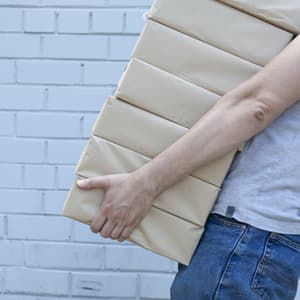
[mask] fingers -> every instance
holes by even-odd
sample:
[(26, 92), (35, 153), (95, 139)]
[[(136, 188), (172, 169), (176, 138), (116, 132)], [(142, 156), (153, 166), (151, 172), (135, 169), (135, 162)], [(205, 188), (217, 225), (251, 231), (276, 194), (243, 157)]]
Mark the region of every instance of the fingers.
[(112, 239), (116, 239), (119, 238), (119, 237), (124, 229), (124, 226), (122, 225), (116, 225), (110, 234), (110, 238)]
[(116, 224), (109, 220), (107, 220), (107, 221), (100, 230), (100, 234), (105, 238), (106, 238), (110, 237), (111, 233), (116, 225)]
[(119, 242), (121, 242), (128, 239), (132, 231), (134, 230), (135, 226), (131, 225), (126, 227), (125, 227), (123, 231), (121, 233), (119, 237), (117, 238)]
[[(124, 227), (124, 225), (115, 224), (115, 223), (105, 218), (101, 223), (97, 223), (97, 225), (92, 225), (91, 227), (93, 232), (96, 233), (100, 233), (102, 237), (106, 238), (117, 239), (121, 242), (127, 239), (134, 228), (131, 226)], [(100, 224), (104, 224), (105, 225), (100, 225)]]
[(102, 237), (106, 238), (110, 238), (118, 241), (121, 242), (128, 239), (132, 231), (133, 231), (137, 224), (137, 221), (133, 224), (128, 225), (116, 224), (115, 222), (108, 219), (104, 216), (100, 215), (96, 218), (94, 218), (91, 224), (91, 230), (95, 233), (100, 233)]
[(79, 180), (76, 181), (77, 186), (80, 188), (85, 189), (100, 188), (107, 189), (109, 185), (109, 177), (107, 176), (97, 176), (93, 177)]
[(90, 226), (92, 232), (97, 233), (99, 232), (104, 224), (107, 220), (106, 216), (105, 216), (100, 213), (99, 215), (94, 218), (93, 218), (92, 222)]

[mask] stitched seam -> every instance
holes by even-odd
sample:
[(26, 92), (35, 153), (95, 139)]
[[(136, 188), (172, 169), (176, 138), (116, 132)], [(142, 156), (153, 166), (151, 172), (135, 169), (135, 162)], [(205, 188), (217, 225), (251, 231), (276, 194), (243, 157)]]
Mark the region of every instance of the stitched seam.
[(286, 237), (279, 235), (275, 233), (272, 233), (271, 236), (272, 239), (279, 242), (283, 245), (287, 247), (292, 250), (297, 251), (295, 252), (300, 252), (300, 244), (296, 243), (298, 242), (293, 241)]
[(223, 280), (230, 264), (233, 256), (234, 255), (237, 248), (240, 244), (244, 236), (245, 236), (249, 229), (249, 227), (250, 226), (246, 225), (246, 229), (245, 230), (241, 235), (236, 242), (236, 243), (227, 261), (226, 265), (222, 274), (220, 278), (219, 282), (213, 295), (213, 300), (216, 300)]
[(254, 274), (253, 275), (251, 281), (251, 286), (255, 292), (259, 295), (264, 299), (267, 299), (265, 294), (264, 291), (262, 291), (260, 287), (257, 286), (256, 276), (258, 275), (259, 268), (261, 272), (264, 273), (263, 269), (260, 269), (260, 267), (263, 263), (263, 261), (267, 253), (268, 249), (268, 247), (267, 247), (271, 237), (271, 233), (269, 233), (268, 237), (265, 241), (264, 248), (263, 252), (260, 258), (257, 263)]
[(237, 228), (243, 228), (245, 229), (247, 225), (247, 224), (236, 223), (233, 221), (226, 220), (221, 217), (217, 215), (213, 215), (212, 217), (217, 219), (217, 222)]

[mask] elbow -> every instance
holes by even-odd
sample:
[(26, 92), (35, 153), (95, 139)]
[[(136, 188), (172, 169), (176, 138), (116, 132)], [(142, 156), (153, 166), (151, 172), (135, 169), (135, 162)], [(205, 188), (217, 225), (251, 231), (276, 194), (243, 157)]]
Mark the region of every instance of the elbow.
[(255, 96), (253, 100), (254, 104), (253, 112), (253, 116), (255, 120), (261, 123), (266, 123), (268, 124), (272, 122), (276, 117), (280, 115), (281, 111), (277, 104), (279, 102), (278, 100), (278, 96), (277, 96), (272, 93), (266, 92), (262, 92), (255, 95)]
[(273, 111), (271, 107), (267, 104), (263, 101), (265, 100), (258, 99), (255, 103), (253, 110), (253, 116), (256, 121), (264, 123), (269, 121), (272, 117), (273, 113), (271, 112)]

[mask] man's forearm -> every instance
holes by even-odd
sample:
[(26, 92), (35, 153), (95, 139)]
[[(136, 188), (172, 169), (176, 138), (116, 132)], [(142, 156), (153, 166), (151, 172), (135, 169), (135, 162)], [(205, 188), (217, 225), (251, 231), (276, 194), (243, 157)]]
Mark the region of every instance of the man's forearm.
[(156, 197), (162, 192), (200, 167), (225, 155), (265, 128), (277, 117), (300, 97), (300, 87), (299, 83), (300, 73), (300, 35), (291, 43), (264, 68), (252, 77), (227, 93), (203, 116), (179, 139), (146, 164), (133, 173), (147, 188)]
[(148, 186), (154, 193), (155, 197), (172, 185), (202, 166), (223, 156), (240, 145), (261, 130), (266, 127), (269, 120), (267, 113), (261, 105), (259, 101), (252, 96), (248, 98), (240, 98), (244, 97), (238, 93), (231, 93), (219, 99), (217, 103), (179, 139), (135, 172), (142, 177)]
[(147, 187), (156, 197), (162, 192), (200, 167), (223, 156), (240, 145), (254, 135), (263, 129), (271, 122), (272, 118), (267, 108), (260, 100), (263, 93), (260, 92), (259, 79), (254, 80), (250, 80), (225, 95), (218, 100), (216, 104), (179, 139), (142, 167), (135, 171), (135, 175), (141, 179), (146, 183)]

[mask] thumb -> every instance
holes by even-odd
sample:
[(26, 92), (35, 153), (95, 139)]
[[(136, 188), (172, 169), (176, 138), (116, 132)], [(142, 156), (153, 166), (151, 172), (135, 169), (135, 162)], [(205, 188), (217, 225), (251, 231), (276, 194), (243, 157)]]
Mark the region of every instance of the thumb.
[(107, 189), (109, 185), (109, 180), (108, 176), (97, 176), (93, 177), (84, 179), (80, 179), (76, 181), (78, 187), (84, 189), (89, 189), (98, 188)]

